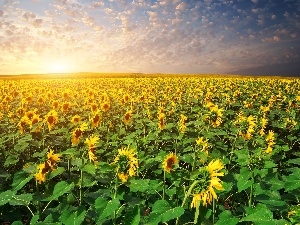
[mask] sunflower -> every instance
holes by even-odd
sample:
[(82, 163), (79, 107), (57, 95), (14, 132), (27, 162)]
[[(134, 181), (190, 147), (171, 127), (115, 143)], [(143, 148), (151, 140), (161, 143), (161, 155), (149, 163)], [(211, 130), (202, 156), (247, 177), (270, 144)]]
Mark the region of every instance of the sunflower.
[(210, 107), (210, 111), (208, 115), (207, 113), (206, 120), (210, 121), (211, 125), (215, 128), (221, 125), (222, 121), (223, 113), (223, 109), (219, 109), (217, 105), (212, 105), (214, 106)]
[(41, 96), (40, 96), (37, 101), (39, 105), (42, 105), (44, 102), (45, 101), (43, 97)]
[(160, 113), (158, 116), (158, 125), (161, 130), (165, 129), (165, 114), (164, 113)]
[(125, 147), (118, 150), (118, 154), (112, 164), (118, 165), (117, 166), (117, 173), (119, 178), (123, 183), (127, 182), (128, 178), (136, 175), (136, 171), (138, 167), (138, 159), (134, 156), (137, 154), (133, 151), (135, 151), (135, 149), (129, 149), (129, 147)]
[(205, 152), (206, 156), (208, 156), (208, 147), (209, 149), (208, 139), (204, 139), (203, 137), (199, 137), (196, 141), (196, 143), (197, 145), (202, 147), (201, 151), (204, 152)]
[(38, 172), (34, 175), (37, 182), (41, 183), (46, 181), (46, 175), (50, 170), (54, 171), (57, 164), (60, 160), (60, 155), (58, 154), (54, 154), (54, 152), (51, 148), (50, 150), (47, 154), (47, 160), (43, 163), (38, 165), (37, 170), (38, 168)]
[(96, 103), (92, 103), (90, 106), (92, 112), (95, 113), (98, 109), (98, 107)]
[(186, 127), (187, 117), (185, 115), (181, 114), (180, 116), (181, 116), (179, 123), (179, 126), (181, 133), (185, 133)]
[(207, 204), (211, 204), (213, 198), (217, 200), (217, 196), (214, 189), (220, 190), (224, 190), (224, 189), (218, 176), (224, 176), (224, 172), (218, 172), (225, 167), (224, 166), (219, 159), (215, 160), (212, 160), (206, 167), (202, 167), (199, 171), (199, 172), (195, 178), (197, 183), (195, 185), (193, 189), (192, 188), (193, 197), (191, 205), (192, 209), (197, 207), (202, 203), (203, 206), (207, 206)]
[(31, 124), (31, 121), (30, 120), (27, 116), (23, 116), (20, 120), (18, 124), (20, 131), (21, 135), (22, 134), (28, 130)]
[(88, 127), (89, 126), (85, 123), (84, 123), (79, 127), (75, 128), (73, 132), (72, 133), (72, 137), (71, 141), (73, 145), (77, 145), (79, 142), (80, 138), (81, 138), (83, 133)]
[[(39, 115), (36, 114), (32, 117), (31, 122), (30, 128), (33, 128), (31, 127), (41, 121), (41, 117), (40, 119)], [(40, 132), (40, 126), (37, 126), (34, 131), (35, 133)]]
[(129, 124), (131, 121), (132, 116), (132, 112), (133, 111), (129, 110), (125, 113), (124, 118), (124, 122), (125, 124)]
[(275, 140), (274, 142), (275, 138), (274, 135), (274, 131), (269, 131), (267, 138), (266, 136), (267, 145), (267, 149), (264, 151), (267, 153), (271, 153), (273, 149), (274, 144), (275, 146)]
[(74, 115), (76, 116), (73, 116), (71, 120), (72, 124), (76, 125), (77, 124), (81, 121), (81, 117), (78, 115)]
[(53, 128), (58, 121), (58, 116), (56, 111), (55, 110), (51, 110), (45, 117), (45, 121), (47, 122), (49, 131)]
[(60, 109), (64, 112), (68, 112), (70, 108), (71, 104), (72, 103), (66, 102), (65, 101), (62, 105), (62, 109)]
[(265, 135), (265, 129), (268, 122), (268, 120), (264, 117), (263, 117), (260, 122), (261, 126), (261, 128), (259, 132), (261, 136)]
[(52, 102), (53, 109), (56, 109), (56, 111), (59, 107), (59, 101), (55, 100)]
[(102, 102), (101, 109), (102, 107), (102, 111), (106, 112), (107, 111), (110, 109), (110, 103), (107, 101), (106, 100), (103, 104)]
[(85, 143), (87, 144), (89, 149), (88, 152), (89, 158), (91, 163), (92, 160), (95, 163), (97, 161), (97, 157), (95, 155), (96, 146), (94, 145), (99, 141), (99, 137), (97, 136), (91, 136), (90, 138), (86, 138), (86, 139)]
[(99, 114), (99, 111), (98, 111), (92, 116), (91, 120), (92, 124), (92, 128), (98, 127), (100, 122), (101, 122), (101, 118)]
[(25, 113), (25, 117), (26, 115), (30, 121), (36, 114), (35, 111), (31, 110), (32, 111), (28, 111)]
[(236, 122), (234, 122), (238, 125), (239, 129), (239, 135), (243, 137), (246, 141), (247, 140), (251, 139), (252, 135), (255, 131), (254, 129), (256, 125), (256, 119), (255, 117), (251, 115), (247, 117), (244, 116), (243, 113), (240, 113)]
[(178, 159), (176, 155), (172, 152), (170, 154), (166, 156), (163, 162), (162, 166), (163, 170), (169, 173), (170, 173), (172, 169), (173, 170), (175, 165), (178, 164)]

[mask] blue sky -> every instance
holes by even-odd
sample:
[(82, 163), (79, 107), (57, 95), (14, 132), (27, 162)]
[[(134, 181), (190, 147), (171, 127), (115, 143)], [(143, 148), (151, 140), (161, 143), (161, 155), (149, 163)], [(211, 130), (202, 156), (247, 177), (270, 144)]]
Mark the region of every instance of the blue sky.
[(224, 73), (266, 66), (300, 62), (300, 1), (284, 0), (280, 1), (262, 0), (191, 0), (187, 1), (175, 0), (64, 0), (0, 0), (0, 74), (46, 73), (57, 72), (131, 72), (154, 73)]

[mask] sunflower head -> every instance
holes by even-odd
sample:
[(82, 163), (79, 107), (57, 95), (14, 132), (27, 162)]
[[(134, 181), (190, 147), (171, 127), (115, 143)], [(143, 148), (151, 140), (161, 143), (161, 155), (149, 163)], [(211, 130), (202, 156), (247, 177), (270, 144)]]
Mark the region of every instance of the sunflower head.
[(131, 121), (132, 116), (132, 112), (133, 111), (129, 110), (125, 113), (124, 118), (124, 122), (125, 124), (129, 124)]
[(162, 169), (163, 167), (163, 170), (169, 173), (172, 171), (170, 170), (174, 170), (175, 165), (178, 164), (178, 159), (176, 155), (172, 152), (170, 154), (166, 156), (163, 162)]
[(219, 176), (224, 176), (224, 172), (218, 172), (225, 167), (224, 166), (219, 159), (215, 160), (212, 160), (206, 167), (202, 167), (197, 171), (193, 174), (191, 178), (196, 181), (195, 185), (192, 190), (193, 198), (191, 205), (191, 207), (197, 207), (202, 203), (203, 206), (207, 206), (206, 205), (211, 203), (213, 199), (217, 199), (217, 196), (214, 189), (220, 190), (224, 190), (222, 186), (221, 181), (218, 177)]
[(125, 148), (118, 149), (118, 154), (112, 164), (113, 164), (117, 166), (117, 173), (119, 178), (123, 183), (127, 181), (128, 177), (135, 176), (137, 168), (138, 168), (138, 160), (135, 155), (136, 155), (135, 149), (129, 149), (129, 147)]
[(76, 115), (72, 117), (71, 122), (75, 125), (79, 123), (81, 119), (82, 118), (78, 115)]

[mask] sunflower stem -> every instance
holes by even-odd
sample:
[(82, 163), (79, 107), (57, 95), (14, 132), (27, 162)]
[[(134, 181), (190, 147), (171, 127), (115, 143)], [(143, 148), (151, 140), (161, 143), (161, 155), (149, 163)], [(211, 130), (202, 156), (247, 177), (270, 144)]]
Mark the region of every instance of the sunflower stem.
[[(250, 187), (250, 192), (249, 201), (248, 204), (249, 202), (249, 207), (253, 206), (252, 205), (253, 191), (253, 183)], [(251, 176), (252, 174), (252, 178), (254, 181), (254, 175), (252, 170)]]
[(212, 216), (212, 224), (214, 225), (215, 223), (215, 198), (213, 198), (212, 205), (213, 209), (212, 210), (213, 215)]
[[(41, 203), (38, 199), (37, 203), (38, 211), (39, 220), (41, 221), (41, 216), (42, 212), (41, 207)], [(39, 185), (36, 179), (36, 193), (38, 196), (40, 192), (39, 189)]]
[[(197, 180), (193, 182), (191, 186), (190, 186), (188, 190), (185, 194), (184, 200), (183, 201), (181, 207), (184, 207), (185, 204), (187, 199), (191, 193), (193, 189), (199, 182), (198, 180)], [(179, 217), (177, 217), (176, 221), (176, 225), (178, 225), (179, 221)]]
[[(116, 199), (117, 195), (118, 181), (118, 169), (117, 171), (115, 180), (114, 195), (114, 199)], [(118, 224), (116, 223), (116, 219), (117, 211), (114, 211), (114, 225)]]
[[(82, 191), (83, 177), (83, 169), (80, 169), (80, 185), (79, 196), (80, 194), (79, 199), (79, 203), (81, 206), (82, 202)], [(82, 168), (84, 165), (84, 159), (82, 156)]]
[(164, 174), (163, 183), (163, 193), (162, 200), (166, 199), (165, 198), (165, 188), (166, 174), (164, 169), (163, 174)]

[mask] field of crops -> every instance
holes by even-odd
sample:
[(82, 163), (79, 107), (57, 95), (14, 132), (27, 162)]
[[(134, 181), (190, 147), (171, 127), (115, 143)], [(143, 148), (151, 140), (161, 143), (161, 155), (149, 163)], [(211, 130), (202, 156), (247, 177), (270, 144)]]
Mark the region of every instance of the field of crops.
[(274, 225), (300, 225), (300, 79), (247, 78), (231, 77), (175, 77), (135, 78), (78, 78), (0, 79), (0, 224), (32, 224), (133, 224), (167, 224), (172, 225), (199, 224), (233, 225), (237, 224)]

